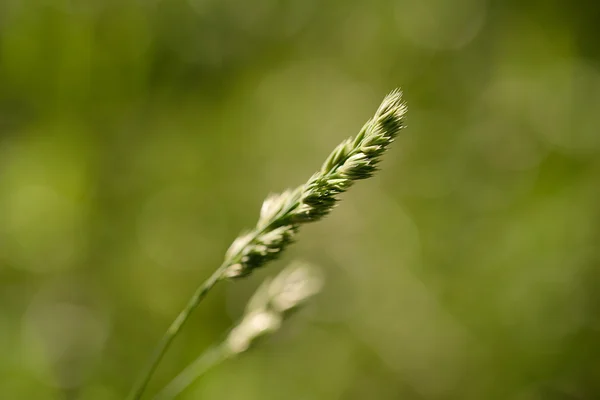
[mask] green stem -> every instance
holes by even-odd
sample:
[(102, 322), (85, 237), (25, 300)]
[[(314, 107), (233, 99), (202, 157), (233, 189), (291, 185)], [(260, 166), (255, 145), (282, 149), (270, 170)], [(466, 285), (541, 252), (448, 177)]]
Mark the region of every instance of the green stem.
[(157, 346), (154, 352), (133, 388), (128, 397), (129, 400), (140, 400), (147, 386), (149, 381), (168, 348), (183, 326), (188, 319), (192, 312), (198, 305), (210, 290), (220, 279), (224, 270), (227, 266), (227, 263), (224, 263), (197, 289), (187, 304), (170, 326)]
[(203, 353), (180, 373), (162, 390), (154, 397), (154, 400), (170, 400), (175, 398), (180, 394), (195, 381), (209, 370), (223, 361), (231, 354), (222, 346), (217, 346), (209, 349)]

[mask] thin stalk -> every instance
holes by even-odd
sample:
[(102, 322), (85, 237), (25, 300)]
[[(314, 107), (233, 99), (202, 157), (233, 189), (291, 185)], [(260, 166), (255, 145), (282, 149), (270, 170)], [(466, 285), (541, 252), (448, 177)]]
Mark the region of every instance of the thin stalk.
[(224, 361), (228, 357), (230, 353), (226, 350), (224, 346), (217, 346), (208, 349), (189, 365), (180, 373), (162, 390), (154, 397), (154, 400), (170, 400), (175, 398), (199, 378), (212, 368)]
[(178, 334), (185, 323), (188, 319), (192, 312), (199, 304), (210, 290), (219, 280), (222, 277), (223, 271), (227, 266), (225, 262), (195, 291), (185, 307), (171, 324), (157, 346), (153, 354), (143, 370), (128, 397), (129, 400), (137, 400), (141, 399), (150, 379), (155, 371), (162, 358), (174, 339)]

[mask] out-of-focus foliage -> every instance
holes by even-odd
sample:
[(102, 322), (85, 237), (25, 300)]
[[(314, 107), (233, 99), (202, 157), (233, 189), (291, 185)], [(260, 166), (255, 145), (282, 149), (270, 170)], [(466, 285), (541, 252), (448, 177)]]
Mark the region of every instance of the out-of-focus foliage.
[(187, 392), (183, 399), (474, 399), (591, 399), (600, 397), (600, 205), (600, 59), (598, 5), (562, 1), (461, 1), (169, 0), (1, 0), (0, 5), (0, 399), (61, 399), (108, 400), (123, 398), (158, 338), (198, 284), (219, 265), (226, 249), (242, 228), (254, 226), (264, 196), (304, 182), (338, 142), (356, 133), (388, 91), (401, 84), (409, 107), (407, 126), (382, 163), (381, 174), (355, 186), (329, 218), (302, 231), (285, 258), (248, 279), (218, 287), (199, 308), (158, 371), (151, 389), (156, 390), (205, 348), (221, 339), (261, 280), (297, 256), (324, 267), (328, 286), (313, 305), (287, 321), (282, 330), (240, 358), (217, 367)]

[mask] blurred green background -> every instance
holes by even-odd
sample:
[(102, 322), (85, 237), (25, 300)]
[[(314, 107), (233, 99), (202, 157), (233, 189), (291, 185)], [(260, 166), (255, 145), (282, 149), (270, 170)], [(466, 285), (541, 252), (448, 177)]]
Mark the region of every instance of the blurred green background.
[(217, 367), (184, 394), (183, 399), (288, 399), (292, 400), (425, 399), (600, 399), (600, 71), (600, 5), (565, 1), (317, 0), (0, 0), (0, 399), (123, 399), (160, 336), (198, 284), (219, 265), (226, 249), (240, 231), (254, 225), (264, 196), (304, 182), (341, 140), (356, 133), (389, 90), (402, 85), (409, 108), (407, 128), (384, 158), (380, 174), (353, 187), (328, 219), (305, 227), (284, 257), (245, 280), (218, 286), (197, 311), (155, 375), (150, 390), (157, 389), (209, 345), (221, 340), (260, 281), (297, 257), (323, 267), (327, 288), (310, 306), (286, 322), (284, 329), (239, 358)]

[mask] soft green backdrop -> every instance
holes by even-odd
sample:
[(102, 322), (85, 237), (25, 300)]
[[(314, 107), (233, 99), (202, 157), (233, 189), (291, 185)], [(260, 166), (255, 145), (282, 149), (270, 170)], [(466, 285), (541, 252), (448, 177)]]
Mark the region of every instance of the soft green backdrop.
[(297, 257), (322, 267), (328, 280), (324, 293), (276, 334), (242, 357), (216, 368), (185, 394), (184, 399), (361, 400), (365, 399), (520, 400), (600, 399), (600, 84), (599, 5), (562, 1), (331, 0), (0, 0), (0, 399), (121, 400), (161, 334), (198, 284), (221, 262), (225, 250), (240, 231), (254, 224), (264, 196), (304, 182), (339, 141), (356, 133), (388, 91), (402, 85), (409, 106), (408, 127), (384, 158), (381, 174), (350, 189), (330, 218), (305, 228), (283, 259), (246, 280), (219, 286), (198, 310), (165, 359), (150, 389), (155, 390), (202, 350), (223, 337), (260, 281)]

